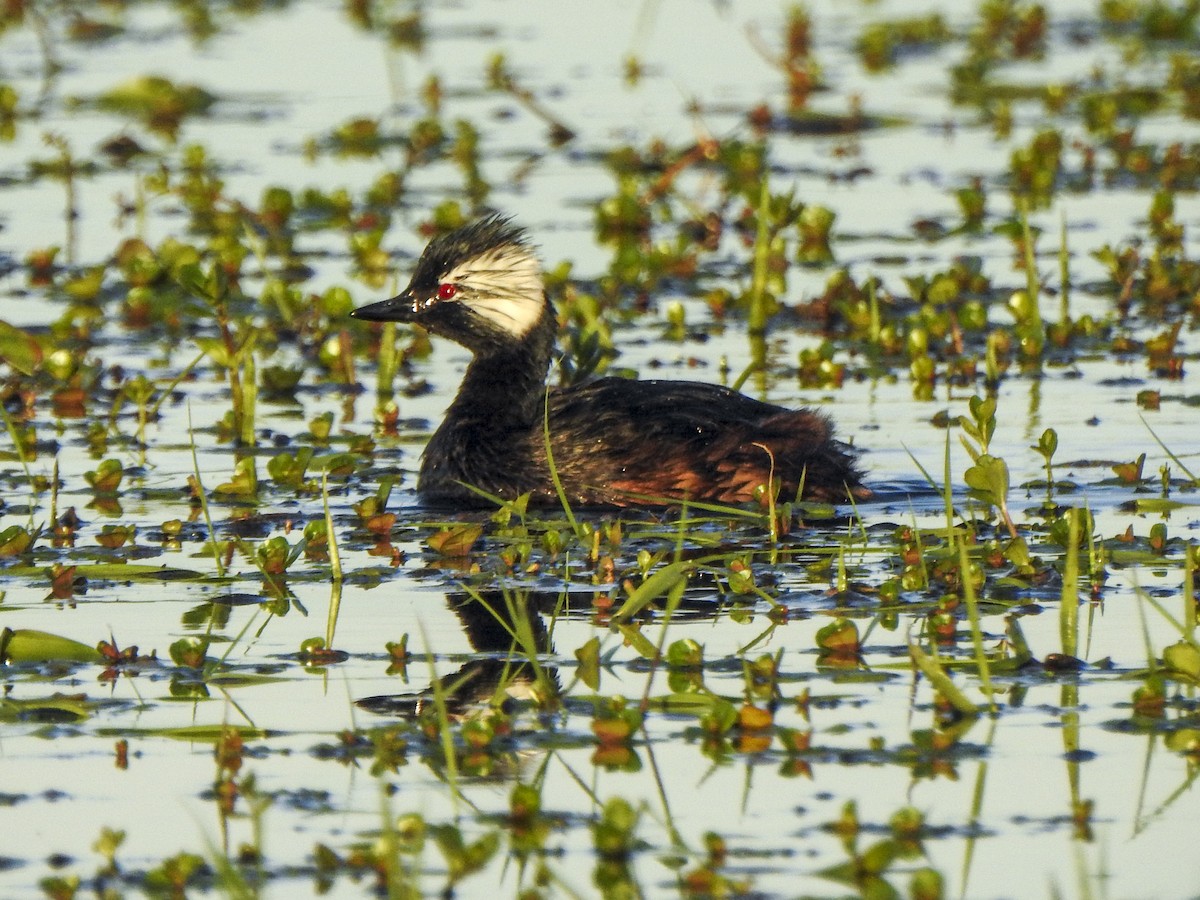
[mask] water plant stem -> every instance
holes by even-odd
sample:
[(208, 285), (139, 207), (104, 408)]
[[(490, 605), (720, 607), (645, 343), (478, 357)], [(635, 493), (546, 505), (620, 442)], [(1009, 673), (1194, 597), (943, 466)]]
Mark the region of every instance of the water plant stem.
[(752, 278), (749, 295), (748, 331), (752, 337), (756, 335), (761, 337), (765, 332), (770, 312), (766, 287), (769, 261), (770, 237), (769, 219), (770, 215), (770, 197), (767, 178), (765, 174), (761, 182), (753, 256)]
[(1044, 335), (1044, 328), (1040, 313), (1040, 286), (1037, 270), (1033, 234), (1029, 219), (1029, 204), (1026, 198), (1020, 197), (1017, 202), (1021, 228), (1023, 257), (1026, 273), (1027, 292), (1029, 300), (1030, 330), (1040, 337)]
[(1065, 210), (1063, 211), (1060, 222), (1059, 270), (1060, 276), (1060, 325), (1065, 329), (1070, 327), (1070, 289), (1069, 254), (1067, 244), (1067, 227)]
[(252, 346), (246, 346), (243, 364), (242, 397), (242, 410), (239, 439), (243, 447), (254, 447), (256, 443), (255, 425), (258, 388), (255, 357)]
[[(951, 546), (955, 535), (954, 522), (954, 514), (952, 484), (950, 432), (947, 428), (945, 435), (943, 476), (942, 487), (942, 495), (946, 526), (945, 539), (947, 546)], [(926, 476), (932, 485), (932, 480)]]
[(79, 216), (76, 183), (78, 169), (67, 139), (61, 134), (49, 133), (44, 136), (44, 142), (58, 152), (58, 176), (64, 184), (66, 199), (64, 214), (66, 232), (65, 243), (65, 253), (67, 265), (72, 266), (76, 263), (78, 242), (77, 233), (77, 223)]
[(49, 522), (52, 531), (55, 527), (58, 517), (59, 462), (59, 456), (56, 454), (53, 461), (50, 490), (50, 499)]
[(224, 578), (226, 570), (217, 545), (215, 530), (200, 473), (191, 413), (191, 406), (189, 400), (187, 411), (189, 443), (193, 465), (193, 474), (195, 481), (195, 489), (208, 530), (209, 540), (217, 570), (218, 577)]
[(977, 717), (980, 710), (955, 684), (943, 668), (938, 659), (922, 650), (918, 644), (910, 638), (909, 643), (910, 654), (919, 671), (926, 676), (930, 683), (955, 710), (965, 716)]
[(328, 486), (328, 471), (322, 473), (322, 494), (324, 518), (326, 526), (326, 535), (333, 579), (340, 582), (343, 578), (343, 572), (334, 524), (329, 503)]
[(376, 395), (380, 403), (394, 398), (394, 382), (398, 367), (399, 358), (396, 347), (396, 322), (386, 322), (382, 324), (380, 335), (380, 346), (378, 358)]
[(1074, 658), (1078, 653), (1078, 601), (1080, 521), (1084, 511), (1077, 509), (1072, 509), (1067, 511), (1068, 523), (1067, 545), (1064, 559), (1060, 603), (1060, 633), (1061, 653)]
[(456, 810), (461, 802), (466, 801), (460, 789), (458, 762), (447, 702), (447, 692), (446, 687), (437, 675), (434, 655), (429, 649), (431, 645), (423, 621), (418, 621), (423, 644), (426, 649), (429, 671), (438, 727), (438, 740), (444, 759), (446, 770), (446, 780), (451, 792), (451, 799)]
[(1190, 480), (1192, 487), (1200, 486), (1200, 477), (1189, 470), (1186, 466), (1179, 458), (1162, 440), (1153, 429), (1146, 421), (1144, 417), (1140, 417), (1144, 425), (1155, 440), (1171, 460), (1181, 471), (1185, 473)]
[(971, 572), (970, 561), (965, 539), (958, 540), (960, 577), (971, 630), (974, 655), (983, 691), (988, 699), (989, 708), (994, 713), (996, 709), (995, 695), (991, 680), (989, 660), (984, 645), (977, 595)]
[(569, 501), (555, 465), (551, 443), (549, 424), (549, 390), (547, 389), (544, 398), (543, 423), (543, 438), (549, 472), (555, 491), (570, 527), (577, 538), (582, 539), (584, 535), (579, 524), (575, 518)]
[(327, 615), (325, 647), (331, 651), (334, 646), (334, 635), (339, 615), (343, 581), (343, 573), (331, 509), (329, 503), (327, 478), (329, 474), (325, 471), (322, 475), (322, 495), (327, 544), (330, 559), (332, 578), (330, 602)]
[(1197, 570), (1197, 562), (1200, 557), (1200, 545), (1188, 543), (1185, 547), (1184, 570), (1184, 577), (1182, 593), (1183, 607), (1183, 622), (1188, 636), (1194, 637), (1197, 624), (1197, 615), (1195, 589)]

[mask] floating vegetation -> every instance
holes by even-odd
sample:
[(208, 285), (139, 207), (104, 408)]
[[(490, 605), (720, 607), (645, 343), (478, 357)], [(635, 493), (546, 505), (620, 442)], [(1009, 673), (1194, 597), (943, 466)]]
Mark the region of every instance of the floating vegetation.
[[(983, 0), (949, 13), (890, 18), (866, 3), (846, 22), (802, 6), (698, 4), (680, 25), (655, 5), (548, 7), (386, 9), (372, 4), (9, 4), (0, 14), (0, 142), (6, 144), (0, 224), (0, 734), (10, 777), (0, 797), (12, 820), (0, 860), (3, 896), (263, 896), (281, 891), (400, 897), (493, 891), (520, 896), (1191, 896), (1190, 800), (1200, 757), (1196, 415), (1200, 280), (1193, 208), (1200, 181), (1200, 71), (1194, 58), (1198, 4), (1108, 0), (1066, 19), (1050, 4)], [(564, 355), (550, 377), (566, 383), (600, 374), (719, 381), (776, 403), (825, 407), (862, 455), (874, 496), (843, 508), (803, 502), (766, 483), (745, 508), (691, 503), (666, 510), (531, 509), (527, 496), (471, 512), (421, 507), (413, 490), (420, 452), (457, 382), (461, 357), (417, 328), (363, 325), (350, 311), (394, 292), (427, 239), (494, 209), (518, 215), (541, 245)], [(307, 47), (301, 67), (282, 47)]]

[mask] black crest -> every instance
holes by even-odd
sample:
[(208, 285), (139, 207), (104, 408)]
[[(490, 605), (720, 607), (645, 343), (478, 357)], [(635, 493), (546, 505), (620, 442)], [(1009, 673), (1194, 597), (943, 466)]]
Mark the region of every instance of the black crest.
[(413, 274), (410, 287), (418, 289), (435, 287), (445, 275), (462, 262), (492, 250), (509, 245), (529, 246), (528, 234), (522, 227), (515, 225), (509, 217), (497, 214), (493, 214), (447, 233), (436, 237), (429, 243), (418, 262)]

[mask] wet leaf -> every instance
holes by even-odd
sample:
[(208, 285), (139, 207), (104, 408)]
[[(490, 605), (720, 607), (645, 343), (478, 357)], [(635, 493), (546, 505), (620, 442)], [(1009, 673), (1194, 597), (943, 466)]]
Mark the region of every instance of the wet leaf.
[(674, 641), (669, 646), (666, 654), (668, 665), (675, 668), (700, 668), (703, 664), (703, 647), (691, 638), (687, 638)]
[(33, 543), (34, 537), (26, 528), (16, 525), (12, 525), (0, 532), (0, 558), (23, 555)]
[(254, 459), (247, 457), (237, 461), (234, 468), (234, 473), (230, 481), (219, 484), (214, 488), (214, 492), (222, 495), (247, 498), (255, 495), (257, 490), (257, 477)]
[(737, 722), (740, 729), (750, 731), (758, 731), (768, 729), (773, 723), (774, 719), (772, 714), (769, 710), (749, 704), (745, 704), (739, 709)]
[(639, 625), (623, 624), (617, 623), (616, 627), (627, 643), (640, 655), (644, 658), (652, 660), (659, 658), (657, 648), (641, 631)]
[(851, 619), (839, 618), (824, 626), (817, 632), (816, 639), (817, 646), (821, 653), (833, 657), (845, 659), (857, 659), (861, 651), (858, 627)]
[(879, 875), (883, 874), (899, 854), (897, 845), (894, 840), (884, 840), (874, 844), (861, 855), (861, 869), (870, 875)]
[(1126, 484), (1137, 484), (1141, 482), (1143, 478), (1143, 469), (1146, 458), (1146, 454), (1142, 452), (1137, 459), (1131, 462), (1115, 464), (1111, 468), (1117, 476), (1120, 482)]
[(136, 118), (152, 129), (174, 139), (185, 117), (204, 114), (216, 101), (216, 97), (198, 86), (187, 84), (178, 84), (160, 76), (140, 76), (126, 81), (96, 98), (96, 105), (102, 109)]
[(273, 480), (281, 484), (298, 489), (304, 485), (304, 478), (315, 451), (310, 447), (303, 447), (294, 454), (281, 453), (271, 458), (267, 464), (267, 472)]
[(189, 636), (178, 640), (172, 643), (169, 648), (169, 653), (172, 660), (177, 666), (200, 669), (206, 661), (206, 655), (210, 642), (206, 637)]
[(106, 525), (101, 528), (101, 533), (96, 536), (96, 542), (107, 549), (117, 549), (133, 539), (137, 531), (136, 526), (128, 525)]
[(477, 840), (469, 844), (464, 841), (461, 832), (456, 826), (446, 825), (438, 825), (428, 828), (429, 832), (433, 837), (447, 864), (449, 879), (452, 884), (483, 868), (499, 848), (500, 835), (498, 831), (489, 831)]
[(96, 470), (87, 472), (83, 476), (96, 494), (112, 494), (116, 492), (124, 476), (124, 468), (119, 459), (107, 459), (100, 463)]
[(702, 715), (711, 712), (719, 702), (727, 702), (711, 694), (692, 692), (677, 692), (650, 699), (651, 708), (659, 709), (668, 712)]
[(910, 653), (915, 663), (937, 691), (960, 713), (967, 716), (978, 716), (979, 708), (967, 698), (946, 673), (936, 659), (927, 654), (914, 642), (910, 642), (909, 647)]
[(23, 699), (0, 698), (0, 721), (16, 721), (54, 723), (81, 721), (89, 717), (95, 709), (96, 704), (82, 695), (63, 695), (57, 693), (47, 698)]
[(427, 546), (436, 553), (444, 557), (457, 558), (466, 557), (483, 532), (483, 524), (475, 523), (462, 523), (440, 530), (429, 537), (426, 541)]
[(667, 594), (681, 584), (685, 584), (694, 567), (690, 562), (678, 561), (669, 564), (656, 571), (630, 592), (626, 600), (614, 615), (614, 620), (627, 620), (636, 615), (656, 599)]
[[(166, 581), (185, 580), (198, 580), (205, 577), (201, 572), (179, 568), (133, 563), (99, 563), (90, 565), (80, 564), (75, 566), (75, 579), (83, 578), (90, 582), (152, 580)], [(31, 566), (22, 566), (6, 570), (6, 574), (11, 576), (42, 577), (46, 575), (46, 568)]]
[(323, 471), (332, 479), (340, 479), (349, 477), (354, 473), (360, 462), (359, 458), (351, 453), (338, 453), (320, 459), (319, 463)]
[(0, 635), (0, 661), (13, 664), (58, 661), (89, 663), (101, 662), (104, 658), (95, 648), (66, 637), (38, 630), (4, 628)]
[(575, 651), (575, 656), (579, 663), (577, 671), (580, 679), (586, 686), (593, 690), (598, 690), (600, 682), (599, 652), (600, 648), (600, 640), (594, 636)]
[(1000, 507), (1005, 505), (1009, 486), (1009, 474), (1007, 465), (1004, 460), (987, 454), (981, 454), (964, 474), (965, 483), (983, 500), (993, 506)]
[(1132, 502), (1133, 507), (1138, 513), (1161, 514), (1168, 513), (1188, 506), (1188, 504), (1167, 498), (1135, 498)]
[(0, 320), (0, 360), (25, 375), (31, 375), (43, 362), (43, 351), (37, 338), (25, 331)]
[(1183, 753), (1195, 758), (1200, 752), (1200, 729), (1192, 728), (1181, 728), (1168, 733), (1164, 738), (1164, 743), (1167, 749), (1177, 753)]
[(1172, 673), (1184, 676), (1191, 680), (1200, 682), (1200, 650), (1195, 643), (1182, 640), (1165, 648), (1163, 652), (1163, 662)]
[(107, 736), (134, 737), (160, 737), (188, 742), (199, 742), (217, 744), (226, 738), (227, 732), (236, 731), (243, 741), (256, 740), (263, 740), (271, 736), (271, 732), (247, 726), (240, 727), (235, 725), (206, 724), (190, 726), (151, 728), (112, 728), (100, 729), (99, 733)]

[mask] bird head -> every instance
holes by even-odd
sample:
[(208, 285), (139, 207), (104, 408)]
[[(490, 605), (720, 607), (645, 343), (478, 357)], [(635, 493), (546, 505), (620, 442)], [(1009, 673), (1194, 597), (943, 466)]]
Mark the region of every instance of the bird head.
[(547, 307), (540, 264), (525, 232), (506, 217), (492, 215), (433, 239), (422, 253), (407, 288), (397, 296), (353, 310), (353, 317), (371, 321), (391, 321), (419, 323), (431, 332), (454, 340), (475, 351), (494, 344), (509, 344), (523, 340), (541, 319)]

